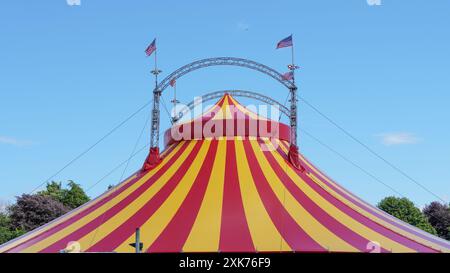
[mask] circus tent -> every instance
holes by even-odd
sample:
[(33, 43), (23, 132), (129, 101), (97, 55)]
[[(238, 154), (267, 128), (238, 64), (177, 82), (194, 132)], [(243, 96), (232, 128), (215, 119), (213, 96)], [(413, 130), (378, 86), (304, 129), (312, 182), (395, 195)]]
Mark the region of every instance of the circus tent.
[(211, 109), (199, 117), (173, 126), (165, 135), (166, 148), (162, 153), (160, 162), (137, 172), (114, 188), (88, 203), (42, 227), (1, 246), (0, 252), (59, 252), (75, 242), (83, 252), (135, 252), (129, 244), (135, 242), (135, 228), (139, 228), (144, 252), (373, 252), (450, 252), (450, 243), (407, 224), (363, 201), (328, 177), (299, 153), (299, 166), (293, 166), (288, 158), (290, 127), (282, 123), (270, 120), (250, 111), (228, 94), (220, 99)]

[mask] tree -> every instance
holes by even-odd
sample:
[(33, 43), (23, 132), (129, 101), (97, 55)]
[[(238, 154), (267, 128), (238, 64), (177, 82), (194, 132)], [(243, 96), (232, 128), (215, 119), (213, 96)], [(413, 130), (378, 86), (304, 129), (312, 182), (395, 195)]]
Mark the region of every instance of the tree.
[(53, 181), (51, 182), (46, 184), (46, 190), (45, 190), (38, 192), (38, 194), (52, 197), (54, 199), (60, 201), (62, 200), (63, 190), (61, 184), (61, 182), (57, 182)]
[(53, 181), (47, 184), (46, 190), (39, 192), (39, 194), (45, 196), (49, 196), (65, 205), (67, 207), (72, 209), (76, 208), (85, 203), (89, 201), (90, 199), (83, 190), (80, 185), (69, 179), (68, 189), (62, 189), (61, 182), (57, 182)]
[(68, 212), (71, 209), (49, 196), (38, 194), (32, 195), (24, 194), (18, 197), (16, 203), (8, 208), (10, 220), (11, 221), (10, 225), (12, 229), (15, 229), (29, 231), (49, 222), (54, 219)]
[(24, 194), (16, 198), (16, 203), (6, 207), (6, 211), (0, 211), (0, 244), (8, 241), (49, 222), (75, 208), (89, 201), (89, 198), (81, 187), (73, 181), (69, 180), (68, 187), (64, 189), (61, 183), (53, 181), (47, 184), (46, 189), (33, 195)]
[(78, 207), (84, 204), (90, 200), (90, 199), (86, 194), (82, 188), (81, 189), (80, 185), (71, 180), (70, 179), (68, 185), (69, 189), (64, 190), (63, 193), (61, 202), (65, 205), (73, 209)]
[(20, 236), (25, 233), (25, 231), (21, 229), (11, 229), (11, 222), (10, 218), (6, 213), (0, 212), (0, 244), (2, 244), (19, 236)]
[(450, 209), (449, 205), (438, 203), (440, 202), (433, 202), (424, 208), (423, 212), (428, 219), (429, 223), (434, 227), (440, 237), (447, 240), (450, 240)]
[(435, 229), (431, 225), (428, 221), (424, 214), (415, 206), (413, 202), (406, 198), (399, 198), (390, 196), (385, 198), (378, 203), (377, 207), (395, 217), (425, 231), (435, 235), (437, 234)]

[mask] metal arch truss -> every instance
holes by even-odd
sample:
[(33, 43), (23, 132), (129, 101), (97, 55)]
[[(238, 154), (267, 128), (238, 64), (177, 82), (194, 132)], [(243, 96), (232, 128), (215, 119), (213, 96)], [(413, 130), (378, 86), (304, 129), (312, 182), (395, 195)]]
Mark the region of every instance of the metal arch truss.
[(179, 111), (177, 116), (173, 118), (173, 122), (175, 122), (182, 118), (184, 115), (202, 103), (219, 98), (226, 94), (230, 94), (234, 97), (244, 97), (254, 99), (265, 103), (271, 105), (277, 106), (281, 113), (282, 113), (288, 117), (290, 116), (290, 112), (289, 108), (277, 101), (269, 97), (256, 92), (243, 90), (224, 90), (220, 91), (216, 91), (205, 94), (197, 98), (186, 105)]
[(284, 80), (282, 74), (267, 66), (254, 61), (241, 58), (229, 57), (217, 57), (215, 58), (209, 58), (196, 61), (183, 66), (173, 72), (161, 81), (155, 88), (153, 92), (154, 96), (152, 114), (151, 137), (151, 147), (159, 147), (160, 112), (159, 107), (160, 97), (163, 91), (169, 86), (171, 81), (179, 78), (195, 70), (212, 66), (236, 66), (248, 68), (265, 74), (276, 80), (290, 90), (291, 96), (290, 103), (291, 101), (290, 112), (291, 140), (293, 144), (296, 144), (297, 114), (297, 88), (293, 81)]

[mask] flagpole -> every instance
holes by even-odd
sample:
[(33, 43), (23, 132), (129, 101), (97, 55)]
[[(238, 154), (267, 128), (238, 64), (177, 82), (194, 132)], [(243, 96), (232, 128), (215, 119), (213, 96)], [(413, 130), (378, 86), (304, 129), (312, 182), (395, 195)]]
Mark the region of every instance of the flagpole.
[(159, 72), (158, 74), (157, 63), (157, 49), (158, 51), (157, 47), (155, 50), (154, 59), (154, 68), (155, 74), (154, 72), (155, 78), (155, 88), (157, 87), (158, 83), (158, 76)]
[(295, 72), (296, 68), (294, 56), (294, 46), (293, 35), (291, 34), (292, 43), (291, 47), (292, 75), (292, 81), (295, 87), (291, 88), (290, 87), (291, 99), (290, 115), (291, 123), (291, 145), (293, 144), (296, 150), (297, 148), (298, 150), (297, 145), (297, 89), (295, 86)]
[[(159, 142), (159, 127), (160, 117), (159, 108), (159, 104), (161, 93), (161, 92), (158, 88), (158, 74), (162, 72), (162, 71), (158, 69), (157, 64), (157, 54), (156, 37), (154, 41), (155, 43), (154, 58), (154, 68), (155, 69), (150, 72), (155, 76), (155, 87), (153, 93), (154, 98), (153, 100), (152, 121), (152, 125), (150, 129), (151, 131), (151, 147), (153, 148), (157, 148), (158, 150)], [(159, 156), (159, 151), (158, 153), (158, 158)]]

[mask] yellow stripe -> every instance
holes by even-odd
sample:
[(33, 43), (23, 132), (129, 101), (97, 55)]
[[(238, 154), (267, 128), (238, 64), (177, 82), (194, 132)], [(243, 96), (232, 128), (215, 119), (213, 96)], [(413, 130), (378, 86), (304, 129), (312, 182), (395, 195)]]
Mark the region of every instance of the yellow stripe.
[[(145, 205), (148, 201), (152, 199), (157, 192), (170, 180), (192, 151), (190, 148), (189, 151), (187, 150), (180, 156), (180, 160), (176, 162), (161, 176), (142, 194), (134, 200), (118, 213), (109, 219), (105, 219), (105, 221), (101, 226), (87, 234), (79, 240), (80, 245), (86, 249), (94, 245), (112, 232), (125, 222)], [(192, 142), (188, 144), (193, 148), (196, 142)]]
[(445, 249), (444, 247), (437, 245), (432, 242), (423, 239), (403, 230), (396, 227), (366, 211), (358, 207), (337, 193), (332, 189), (325, 184), (313, 174), (308, 174), (309, 177), (317, 184), (323, 188), (334, 197), (342, 202), (354, 210), (370, 219), (375, 222), (391, 230), (412, 240), (435, 249), (443, 251), (449, 251), (449, 249)]
[[(316, 220), (314, 216), (304, 209), (302, 205), (297, 201), (285, 187), (272, 168), (265, 157), (257, 141), (252, 140), (251, 143), (258, 162), (273, 191), (290, 215), (305, 232), (315, 241), (323, 247), (333, 251), (354, 252), (359, 251), (337, 236)], [(266, 144), (271, 142), (266, 140)]]
[[(352, 193), (324, 175), (322, 171), (315, 166), (310, 163), (309, 162), (303, 155), (299, 154), (301, 160), (319, 176), (326, 181), (346, 194), (353, 200), (357, 203), (371, 211), (378, 213), (381, 213), (377, 209), (372, 206), (368, 205), (362, 201), (356, 196)], [(373, 215), (373, 220), (379, 222), (379, 221), (383, 223), (383, 225), (391, 225), (380, 218), (376, 217), (378, 216)], [(402, 225), (403, 226), (408, 226), (406, 223), (394, 217), (391, 217), (391, 220)], [(284, 145), (280, 145), (283, 151), (287, 154), (288, 152), (287, 148), (284, 147)], [(347, 200), (347, 198), (343, 196), (339, 193), (335, 192), (336, 194)], [(431, 235), (424, 232), (423, 232), (425, 235), (429, 236)], [(335, 191), (330, 188), (330, 190), (334, 192)], [(412, 233), (411, 236), (415, 236)], [(388, 214), (387, 217), (389, 217)]]
[(225, 119), (225, 117), (227, 114), (227, 108), (229, 112), (229, 98), (230, 97), (226, 96), (223, 104), (219, 110), (216, 113), (212, 119), (213, 120), (218, 120)]
[[(71, 211), (64, 215), (45, 225), (41, 229), (34, 231), (32, 231), (26, 234), (22, 237), (20, 237), (13, 242), (6, 244), (0, 248), (0, 253), (7, 251), (11, 249), (32, 238), (36, 237), (61, 223), (70, 218), (76, 215), (93, 206), (105, 198), (112, 194), (115, 190), (110, 191), (106, 192), (90, 202), (83, 206)], [(135, 174), (128, 179), (124, 181), (115, 188), (119, 189), (137, 176)]]
[[(138, 181), (134, 183), (128, 188), (106, 203), (89, 214), (61, 230), (39, 242), (23, 250), (22, 252), (37, 252), (62, 239), (75, 231), (99, 216), (106, 211), (121, 201), (135, 190), (149, 179), (153, 175), (166, 164), (169, 159), (182, 147), (181, 142), (169, 156), (164, 159), (156, 168), (150, 171)], [(181, 163), (193, 147), (193, 143), (190, 143), (189, 145), (181, 156), (174, 164), (181, 164)], [(86, 248), (86, 245), (81, 245), (82, 250)]]
[[(201, 114), (201, 116), (205, 116), (212, 112), (213, 110), (217, 108), (217, 107), (221, 102), (221, 101), (226, 98), (222, 97), (222, 99), (218, 101), (215, 105), (211, 106), (208, 110)], [(189, 119), (189, 120), (182, 122), (181, 121), (176, 123), (175, 126), (177, 126), (185, 124), (190, 123), (197, 119), (201, 119), (201, 117), (199, 117), (197, 118)]]
[[(428, 246), (437, 249), (444, 251), (450, 251), (450, 248), (446, 248), (418, 236), (403, 229), (397, 227), (393, 225), (373, 214), (369, 213), (370, 217), (375, 221), (381, 223), (386, 226), (390, 229), (404, 236)], [(314, 166), (310, 167), (320, 176), (331, 184), (345, 193), (353, 200), (357, 203), (366, 208), (374, 213), (384, 214), (384, 212), (374, 207), (367, 204), (362, 201), (352, 193), (345, 189), (335, 182), (329, 179), (319, 170)], [(440, 240), (439, 238), (434, 236), (404, 222), (396, 218), (389, 215), (384, 215), (390, 219), (394, 222), (406, 228), (409, 228), (415, 230), (423, 235), (427, 237), (433, 238)], [(338, 193), (336, 191), (335, 193), (340, 196), (346, 200), (349, 200)], [(331, 192), (333, 190), (330, 188)]]
[[(144, 246), (150, 247), (170, 221), (178, 210), (192, 186), (200, 170), (210, 146), (211, 141), (202, 141), (201, 147), (196, 157), (193, 161), (190, 167), (174, 190), (170, 195), (152, 216), (146, 222), (141, 228), (142, 231), (141, 236)], [(129, 243), (133, 242), (135, 234), (133, 234), (118, 247), (114, 250), (118, 252), (128, 252), (133, 249), (130, 249)]]
[(203, 201), (193, 226), (183, 248), (183, 251), (190, 252), (199, 252), (218, 251), (219, 247), (222, 208), (224, 181), (225, 170), (226, 148), (226, 140), (218, 140), (218, 146), (214, 162), (212, 171), (205, 194)]
[(268, 119), (255, 113), (251, 111), (245, 107), (243, 106), (238, 102), (231, 96), (230, 95), (230, 100), (234, 103), (235, 107), (242, 112), (248, 115), (250, 118), (263, 120), (267, 120)]
[(282, 144), (285, 143), (289, 146), (289, 143), (286, 141), (282, 141), (278, 139), (275, 140), (279, 143), (278, 144), (286, 155), (288, 154), (288, 149)]
[[(356, 233), (370, 241), (375, 241), (380, 243), (383, 248), (397, 252), (415, 252), (414, 250), (396, 242), (387, 237), (372, 230), (341, 211), (325, 199), (302, 180), (292, 168), (288, 164), (289, 168), (285, 168), (285, 172), (294, 182), (300, 190), (301, 190), (315, 203), (331, 216)], [(276, 152), (271, 153), (280, 166), (287, 164), (281, 156)], [(266, 141), (267, 145), (272, 145), (267, 142)]]
[[(332, 189), (313, 174), (308, 174), (314, 182), (320, 186), (326, 191), (339, 200), (354, 210), (375, 222), (397, 233), (422, 244), (433, 248), (438, 250), (445, 251), (450, 251), (450, 249), (447, 249), (430, 241), (426, 240), (393, 225), (373, 214), (361, 208), (348, 200), (348, 199)], [(356, 202), (371, 211), (379, 213), (375, 208), (364, 203), (352, 194), (338, 184), (331, 180), (327, 177), (318, 169), (313, 165), (308, 162), (301, 154), (300, 156), (303, 162), (322, 178), (342, 191), (347, 194)], [(394, 221), (402, 225), (403, 226), (407, 226), (407, 224), (399, 220), (394, 217), (386, 216), (391, 218)], [(286, 149), (280, 142), (280, 145), (285, 152), (287, 153)], [(432, 235), (426, 234), (428, 236)]]
[(253, 179), (252, 175), (243, 145), (243, 140), (235, 140), (236, 154), (236, 159), (239, 164), (237, 164), (239, 181), (243, 204), (252, 239), (257, 251), (291, 251), (291, 249), (278, 231), (267, 212), (261, 200)]

